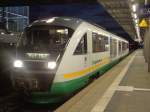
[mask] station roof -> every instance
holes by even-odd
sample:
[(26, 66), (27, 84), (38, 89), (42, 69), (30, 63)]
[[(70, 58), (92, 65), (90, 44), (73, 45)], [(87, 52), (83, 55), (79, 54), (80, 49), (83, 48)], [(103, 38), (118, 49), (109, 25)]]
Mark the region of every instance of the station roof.
[[(131, 11), (132, 11), (131, 8), (132, 8), (131, 5), (132, 4), (134, 3), (138, 5), (139, 6), (143, 6), (150, 3), (150, 0), (98, 0), (100, 4), (101, 3), (109, 13), (123, 28), (133, 39), (137, 39), (136, 38), (135, 34), (136, 36), (135, 23), (133, 21), (133, 16), (132, 18)], [(137, 10), (140, 11), (140, 9)], [(139, 14), (138, 16), (140, 16)]]
[(112, 16), (112, 18), (113, 16), (116, 20), (123, 28), (132, 38), (135, 37), (135, 33), (136, 33), (134, 28), (133, 21), (131, 15), (130, 9), (128, 4), (128, 0), (99, 0), (99, 1)]

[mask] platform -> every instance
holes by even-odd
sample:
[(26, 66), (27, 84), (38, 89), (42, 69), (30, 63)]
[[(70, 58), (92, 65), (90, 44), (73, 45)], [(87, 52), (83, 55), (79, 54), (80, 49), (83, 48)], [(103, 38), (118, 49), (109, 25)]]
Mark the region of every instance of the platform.
[(147, 65), (145, 62), (143, 55), (143, 51), (141, 50), (137, 50), (131, 54), (118, 64), (99, 78), (73, 97), (68, 101), (58, 108), (55, 112), (150, 112), (150, 73), (147, 72)]

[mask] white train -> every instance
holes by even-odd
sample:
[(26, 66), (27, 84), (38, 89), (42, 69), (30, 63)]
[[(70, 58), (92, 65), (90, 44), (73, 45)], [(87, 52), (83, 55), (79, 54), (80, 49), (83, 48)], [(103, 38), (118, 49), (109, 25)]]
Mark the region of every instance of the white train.
[(14, 61), (13, 74), (13, 83), (14, 87), (18, 90), (24, 91), (29, 96), (30, 96), (29, 100), (34, 103), (52, 103), (57, 102), (63, 99), (63, 97), (71, 94), (75, 92), (79, 89), (86, 85), (92, 78), (96, 77), (101, 74), (102, 74), (110, 68), (129, 52), (128, 45), (129, 47), (128, 41), (105, 30), (99, 27), (77, 18), (61, 17), (51, 17), (53, 18), (39, 20), (34, 22), (26, 28), (24, 32), (17, 45), (17, 53)]

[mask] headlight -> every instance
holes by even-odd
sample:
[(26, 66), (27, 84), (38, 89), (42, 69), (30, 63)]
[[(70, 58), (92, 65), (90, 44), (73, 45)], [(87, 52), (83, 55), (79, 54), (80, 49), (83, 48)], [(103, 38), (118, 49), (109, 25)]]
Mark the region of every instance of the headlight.
[(15, 60), (14, 63), (14, 67), (19, 68), (23, 67), (23, 62), (20, 60)]
[(48, 68), (50, 69), (54, 69), (56, 66), (56, 62), (48, 62)]

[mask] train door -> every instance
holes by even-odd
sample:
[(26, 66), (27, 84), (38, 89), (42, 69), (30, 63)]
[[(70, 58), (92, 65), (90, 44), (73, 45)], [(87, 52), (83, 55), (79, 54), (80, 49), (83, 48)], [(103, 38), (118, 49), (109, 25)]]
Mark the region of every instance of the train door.
[(89, 62), (90, 64), (89, 58), (90, 60), (89, 55), (89, 38), (88, 40), (89, 34), (86, 32), (82, 37), (76, 48), (75, 53), (74, 51), (74, 56), (78, 57), (78, 59), (81, 58), (80, 62), (79, 62), (81, 67), (81, 65), (83, 66), (80, 68), (85, 68), (89, 67)]
[(114, 57), (113, 56), (113, 48), (112, 41), (112, 37), (110, 37), (110, 58)]
[[(62, 76), (63, 76), (64, 81), (65, 80), (72, 80), (77, 78), (82, 77), (90, 73), (89, 69), (88, 69), (90, 65), (88, 64), (90, 63), (89, 58), (89, 54), (88, 49), (89, 51), (88, 45), (89, 47), (88, 43), (89, 41), (88, 39), (88, 35), (87, 31), (85, 31), (76, 35), (74, 35), (75, 37), (71, 39), (69, 43), (66, 51), (64, 55), (64, 57), (61, 64), (60, 63), (60, 67), (58, 71), (58, 74), (64, 74), (64, 75), (60, 75), (59, 79)], [(80, 83), (83, 83), (78, 85), (80, 85), (85, 84), (84, 80), (83, 82), (81, 81)]]
[(109, 62), (109, 56), (110, 58), (109, 49), (109, 42), (108, 38), (109, 39), (108, 37), (98, 33), (94, 32), (92, 32), (92, 56), (91, 54), (92, 60), (92, 65), (97, 67), (94, 68), (99, 68), (103, 66)]
[(87, 33), (87, 46), (88, 44), (87, 49), (87, 58), (88, 58), (87, 62), (87, 66), (90, 67), (92, 64), (92, 32), (88, 30)]
[(111, 60), (115, 59), (117, 56), (117, 47), (118, 49), (117, 44), (117, 40), (112, 38), (111, 36), (110, 41), (110, 54)]

